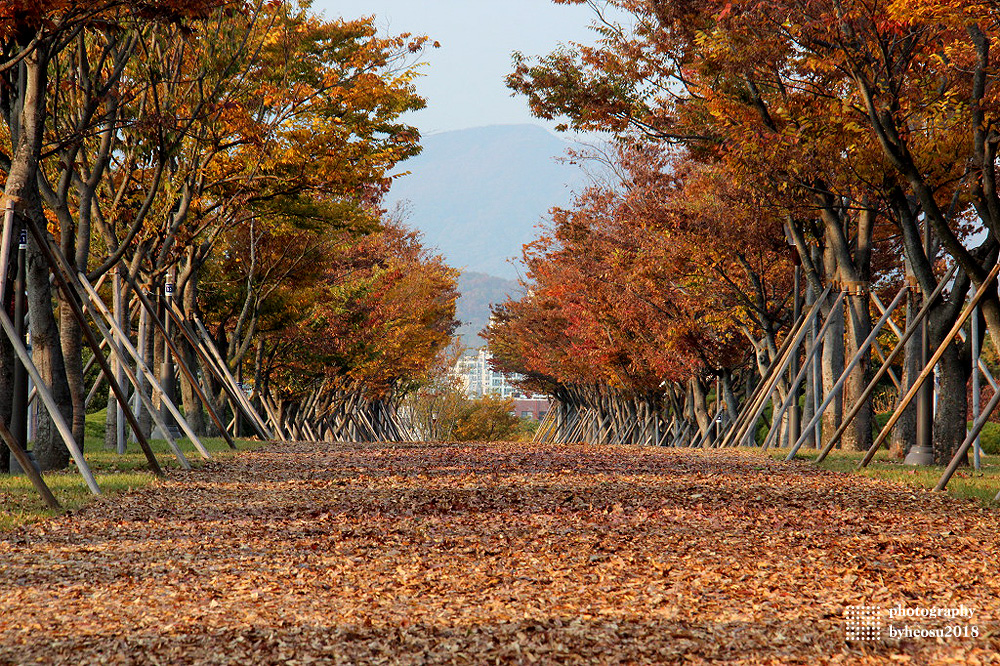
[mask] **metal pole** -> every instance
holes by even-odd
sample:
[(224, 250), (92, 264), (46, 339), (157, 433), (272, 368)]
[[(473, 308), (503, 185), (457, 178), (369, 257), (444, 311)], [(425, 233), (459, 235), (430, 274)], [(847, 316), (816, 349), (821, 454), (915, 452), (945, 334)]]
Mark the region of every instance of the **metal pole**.
[(8, 197), (6, 200), (6, 206), (1, 246), (3, 250), (0, 254), (0, 287), (0, 303), (5, 302), (6, 290), (7, 286), (6, 279), (10, 257), (10, 251), (12, 240), (14, 220), (14, 200)]
[[(10, 431), (15, 441), (26, 449), (28, 441), (27, 434), (29, 400), (28, 375), (25, 366), (16, 358), (14, 364), (12, 409)], [(26, 265), (27, 231), (21, 224), (19, 236), (17, 259), (17, 274), (14, 286), (15, 296), (14, 322), (15, 334), (21, 342), (25, 342), (27, 305), (26, 296)]]
[[(113, 305), (115, 316), (119, 317), (119, 326), (124, 328), (125, 322), (124, 309), (121, 291), (122, 287), (119, 270), (115, 269), (112, 283), (113, 295)], [(125, 434), (124, 411), (122, 404), (116, 402), (116, 449), (119, 454), (124, 454), (128, 448)], [(123, 357), (119, 344), (119, 351), (118, 355), (112, 355), (114, 372), (119, 385), (123, 385), (125, 380), (124, 374), (119, 359)]]
[[(990, 287), (995, 287), (993, 282), (1000, 270), (999, 262), (992, 269), (960, 316), (915, 380), (914, 384), (903, 398), (858, 467), (865, 467), (870, 461), (902, 415), (903, 410), (907, 407), (917, 393), (925, 383), (928, 376), (932, 374), (937, 363), (947, 347), (957, 335), (976, 306)], [(930, 305), (933, 299), (928, 299), (925, 309)]]
[[(801, 424), (801, 413), (798, 399), (801, 381), (798, 377), (798, 349), (793, 352), (789, 369), (789, 375), (793, 380), (790, 386), (790, 395), (792, 399), (788, 411), (788, 442), (795, 442), (799, 440)], [(794, 270), (793, 320), (797, 321), (801, 311), (801, 296), (800, 291), (801, 267), (797, 261)]]
[[(147, 336), (148, 322), (148, 315), (146, 309), (140, 308), (139, 313), (139, 319), (137, 335), (137, 350), (144, 355)], [(138, 419), (144, 406), (140, 396), (145, 395), (146, 387), (145, 375), (139, 374), (137, 378), (139, 383), (135, 388), (132, 410)], [(138, 295), (138, 288), (133, 284), (133, 288)]]
[[(904, 459), (904, 464), (922, 466), (932, 465), (934, 461), (933, 444), (934, 392), (934, 381), (927, 382), (923, 381), (917, 394), (916, 417), (916, 433), (915, 442)], [(921, 367), (925, 367), (929, 359), (930, 351), (930, 342), (928, 321), (926, 317), (921, 324)], [(930, 244), (931, 240), (929, 222), (925, 214), (923, 231), (924, 235), (923, 242), (925, 255), (930, 263), (932, 261)]]
[[(972, 403), (973, 423), (977, 421), (980, 415), (981, 389), (981, 374), (979, 369), (980, 359), (979, 309), (975, 308), (971, 320), (972, 372)], [(981, 450), (980, 435), (977, 433), (973, 442), (974, 462), (974, 470), (981, 471)]]
[[(822, 357), (818, 351), (812, 354), (813, 360), (810, 365), (812, 413), (816, 413), (822, 399)], [(813, 349), (822, 348), (822, 341), (818, 334), (818, 321), (813, 321), (808, 334), (810, 353)], [(814, 427), (813, 438), (813, 448), (820, 448), (822, 440), (822, 424), (818, 421)], [(809, 288), (814, 300), (814, 295), (811, 285)]]
[[(167, 401), (176, 404), (175, 377), (175, 370), (173, 366), (172, 356), (167, 339), (170, 335), (170, 320), (164, 311), (162, 320), (163, 348), (163, 354), (160, 375), (160, 384)], [(171, 308), (173, 300), (175, 284), (176, 267), (173, 267), (165, 282), (162, 296), (165, 311)], [(161, 416), (168, 427), (175, 427), (175, 423), (170, 410), (165, 401), (161, 408)]]

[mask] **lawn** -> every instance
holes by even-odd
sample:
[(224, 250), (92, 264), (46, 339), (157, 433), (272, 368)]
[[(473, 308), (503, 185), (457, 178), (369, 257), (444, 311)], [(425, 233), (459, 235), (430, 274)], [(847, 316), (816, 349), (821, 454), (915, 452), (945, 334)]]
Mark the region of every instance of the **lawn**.
[[(834, 450), (819, 466), (824, 469), (898, 482), (917, 488), (933, 489), (944, 471), (944, 467), (913, 467), (891, 458), (886, 450), (880, 451), (866, 468), (859, 470), (855, 469), (865, 453), (859, 452)], [(976, 471), (970, 467), (958, 470), (952, 477), (947, 487), (947, 492), (955, 497), (976, 499), (986, 506), (996, 506), (993, 501), (1000, 487), (1000, 455), (982, 455), (981, 471)], [(818, 452), (811, 450), (800, 450), (797, 458), (812, 461), (818, 457)], [(772, 449), (768, 451), (772, 457), (783, 459), (789, 454), (787, 449)]]
[[(155, 482), (156, 478), (148, 469), (146, 458), (137, 444), (131, 443), (123, 456), (103, 447), (104, 410), (88, 415), (84, 450), (84, 454), (101, 490), (106, 494), (114, 494), (147, 486)], [(60, 513), (46, 507), (27, 478), (22, 475), (10, 476), (0, 475), (0, 530), (5, 530)], [(44, 479), (66, 512), (78, 509), (94, 498), (71, 462), (71, 468), (66, 471), (45, 473)], [(180, 466), (165, 440), (151, 440), (150, 445), (163, 469), (179, 469)], [(228, 447), (223, 438), (204, 437), (200, 439), (213, 458), (225, 459), (237, 453)], [(188, 439), (179, 439), (178, 444), (193, 467), (203, 464), (204, 460)], [(236, 440), (237, 446), (243, 450), (265, 446), (265, 442), (250, 440)]]

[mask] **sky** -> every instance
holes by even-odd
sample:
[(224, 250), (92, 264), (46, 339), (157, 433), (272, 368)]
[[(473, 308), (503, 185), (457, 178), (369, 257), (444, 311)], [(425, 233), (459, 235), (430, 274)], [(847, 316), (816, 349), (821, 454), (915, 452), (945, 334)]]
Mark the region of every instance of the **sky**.
[(595, 14), (586, 5), (555, 5), (548, 0), (316, 0), (312, 8), (330, 18), (341, 16), (348, 18), (375, 15), (377, 26), (387, 34), (407, 32), (426, 35), (442, 44), (439, 49), (430, 49), (424, 59), (423, 76), (416, 82), (418, 92), (427, 99), (427, 107), (406, 119), (424, 134), (488, 125), (530, 123), (550, 127), (554, 125), (532, 117), (523, 97), (512, 97), (503, 80), (512, 68), (511, 53), (518, 50), (528, 55), (543, 55), (570, 41), (593, 43), (597, 34), (588, 28)]

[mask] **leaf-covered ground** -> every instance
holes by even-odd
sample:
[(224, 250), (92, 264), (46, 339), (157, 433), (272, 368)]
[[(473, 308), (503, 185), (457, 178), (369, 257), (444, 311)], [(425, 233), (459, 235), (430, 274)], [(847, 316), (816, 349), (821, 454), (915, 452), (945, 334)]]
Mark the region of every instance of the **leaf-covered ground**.
[[(523, 444), (375, 446), (291, 444), (274, 446), (181, 475), (141, 491), (99, 500), (77, 514), (0, 535), (0, 662), (181, 664), (196, 663), (758, 663), (1000, 663), (1000, 515), (967, 502), (737, 452), (537, 446)], [(974, 607), (978, 638), (845, 641), (845, 606)], [(949, 623), (937, 618), (909, 623), (932, 629)]]

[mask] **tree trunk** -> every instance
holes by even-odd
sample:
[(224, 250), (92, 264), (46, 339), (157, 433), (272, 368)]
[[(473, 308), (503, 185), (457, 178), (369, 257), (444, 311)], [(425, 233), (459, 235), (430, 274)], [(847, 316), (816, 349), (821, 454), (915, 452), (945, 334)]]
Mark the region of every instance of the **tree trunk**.
[(721, 383), (725, 409), (731, 423), (737, 416), (739, 411), (739, 407), (737, 399), (733, 389), (733, 375), (731, 369), (725, 369), (723, 373)]
[(707, 393), (704, 381), (699, 377), (693, 377), (689, 380), (692, 410), (693, 416), (697, 423), (699, 434), (698, 440), (707, 436), (711, 422), (708, 411), (707, 402)]
[[(853, 295), (848, 298), (848, 322), (846, 355), (853, 359), (866, 338), (871, 334), (872, 326), (869, 305), (869, 297), (867, 293), (861, 295)], [(845, 432), (842, 441), (842, 448), (846, 450), (868, 450), (873, 440), (872, 432), (873, 414), (870, 396), (864, 403), (854, 419), (852, 425)], [(862, 360), (849, 375), (844, 385), (845, 405), (852, 406), (862, 394), (868, 383), (870, 366), (871, 353), (870, 349), (865, 352)]]
[[(49, 270), (41, 251), (29, 234), (27, 257), (27, 290), (33, 360), (44, 382), (51, 392), (57, 407), (67, 421), (71, 421), (73, 408), (60, 341), (59, 332), (52, 308), (52, 294), (49, 281)], [(43, 409), (40, 415), (34, 446), (37, 461), (43, 470), (65, 468), (69, 461), (69, 452), (47, 411)]]
[[(153, 315), (147, 313), (147, 320), (146, 325), (140, 327), (139, 343), (137, 351), (141, 354), (144, 362), (148, 368), (153, 368), (154, 352), (154, 343), (153, 326), (148, 320)], [(137, 419), (141, 430), (146, 437), (151, 437), (153, 426), (152, 417), (145, 405), (140, 401), (138, 408)], [(138, 390), (143, 391), (145, 395), (151, 396), (151, 385), (143, 373), (136, 373), (139, 386)]]
[[(822, 358), (822, 380), (824, 396), (828, 394), (844, 369), (844, 312), (842, 307), (837, 307), (830, 314), (833, 320), (826, 333), (823, 341)], [(842, 390), (828, 405), (822, 417), (822, 433), (824, 441), (829, 440), (842, 423), (843, 399)]]
[[(953, 342), (948, 346), (937, 367), (939, 381), (934, 426), (933, 448), (935, 464), (947, 465), (964, 440), (967, 430), (967, 384), (970, 374), (970, 355), (964, 352), (969, 343), (962, 345)], [(962, 465), (968, 465), (967, 453)]]
[(70, 394), (72, 410), (72, 419), (71, 423), (74, 439), (81, 444), (84, 442), (86, 410), (85, 408), (86, 390), (83, 373), (82, 346), (82, 332), (68, 304), (60, 297), (59, 306), (59, 322), (60, 342), (66, 370), (66, 379)]

